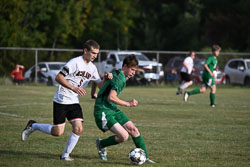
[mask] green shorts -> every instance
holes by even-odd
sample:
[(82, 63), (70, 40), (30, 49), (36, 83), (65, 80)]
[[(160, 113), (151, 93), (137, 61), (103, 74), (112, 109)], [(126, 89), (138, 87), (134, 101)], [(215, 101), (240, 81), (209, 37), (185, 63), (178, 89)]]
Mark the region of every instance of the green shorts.
[(205, 83), (205, 85), (210, 87), (214, 85), (215, 85), (215, 81), (213, 77), (210, 78), (206, 77), (202, 77), (202, 81), (204, 85)]
[(105, 110), (101, 111), (95, 111), (94, 114), (96, 124), (101, 131), (105, 132), (111, 128), (114, 124), (118, 123), (123, 126), (126, 123), (131, 120), (123, 113), (123, 112), (119, 110), (115, 111), (111, 110)]

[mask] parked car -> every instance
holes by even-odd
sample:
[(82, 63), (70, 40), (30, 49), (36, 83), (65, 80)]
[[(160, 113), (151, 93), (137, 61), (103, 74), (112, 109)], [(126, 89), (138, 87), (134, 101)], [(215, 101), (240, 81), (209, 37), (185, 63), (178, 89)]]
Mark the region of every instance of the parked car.
[[(41, 75), (37, 74), (37, 82), (40, 83), (44, 83), (50, 86), (54, 85), (55, 87), (58, 83), (55, 80), (56, 75), (57, 75), (60, 70), (66, 63), (64, 62), (39, 62), (36, 68), (40, 70), (39, 72), (40, 74)], [(25, 72), (24, 77), (25, 80), (30, 82), (34, 81), (35, 77), (35, 65), (33, 66)]]
[[(171, 59), (170, 59), (165, 68), (165, 74), (166, 83), (172, 82), (175, 81), (179, 81), (180, 75), (180, 71), (183, 65), (184, 58), (180, 57), (175, 57)], [(202, 75), (204, 68), (204, 64), (206, 60), (206, 59), (199, 58), (195, 58), (194, 61), (194, 70), (191, 75), (194, 83), (202, 83)], [(224, 84), (225, 82), (225, 73), (221, 70), (218, 67), (217, 71), (217, 75), (215, 79), (216, 84)]]
[(164, 74), (162, 67), (162, 64), (155, 61), (150, 61), (148, 57), (142, 53), (141, 52), (121, 51), (116, 51), (112, 52), (109, 52), (107, 55), (106, 59), (101, 62), (96, 62), (94, 63), (96, 66), (100, 74), (101, 75), (102, 75), (107, 72), (111, 72), (114, 69), (121, 69), (122, 67), (123, 59), (124, 61), (125, 57), (132, 54), (136, 56), (137, 59), (139, 64), (139, 68), (144, 71), (143, 74), (143, 78), (147, 80), (147, 82), (155, 82), (156, 80), (160, 81), (163, 80)]
[(250, 59), (237, 58), (233, 58), (228, 61), (224, 69), (226, 77), (226, 84), (238, 84), (243, 85), (250, 86)]

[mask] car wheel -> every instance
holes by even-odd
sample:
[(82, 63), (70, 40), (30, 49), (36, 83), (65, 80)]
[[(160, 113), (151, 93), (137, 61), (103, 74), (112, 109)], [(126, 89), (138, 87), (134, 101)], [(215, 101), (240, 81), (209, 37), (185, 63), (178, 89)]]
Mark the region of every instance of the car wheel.
[(225, 84), (228, 85), (230, 85), (230, 79), (227, 75), (225, 79)]
[(48, 78), (47, 85), (49, 86), (53, 86), (53, 82), (51, 78)]
[(246, 77), (244, 81), (244, 85), (249, 87), (250, 85), (250, 77)]

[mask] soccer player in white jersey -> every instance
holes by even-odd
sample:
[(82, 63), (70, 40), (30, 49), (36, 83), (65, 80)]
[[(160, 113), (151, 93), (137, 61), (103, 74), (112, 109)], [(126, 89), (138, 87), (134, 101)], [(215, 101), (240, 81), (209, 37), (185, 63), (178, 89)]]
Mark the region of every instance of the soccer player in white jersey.
[[(82, 124), (83, 120), (83, 116), (81, 106), (80, 107), (78, 96), (82, 96), (86, 94), (85, 88), (90, 81), (96, 82), (98, 87), (100, 88), (107, 78), (112, 79), (112, 74), (108, 73), (102, 81), (96, 67), (92, 62), (97, 56), (99, 52), (100, 46), (95, 40), (89, 40), (84, 43), (83, 48), (83, 56), (76, 57), (67, 62), (61, 71), (56, 75), (56, 80), (59, 84), (56, 92), (54, 96), (53, 109), (53, 121), (54, 125), (38, 123), (32, 120), (29, 121), (26, 126), (22, 133), (22, 140), (25, 141), (31, 133), (37, 130), (50, 135), (55, 136), (60, 136), (64, 133), (65, 125), (65, 117), (71, 123), (72, 127), (72, 131), (67, 141), (65, 149), (63, 153), (60, 157), (60, 159), (68, 161), (72, 161), (74, 159), (70, 157), (70, 154), (74, 148), (78, 141), (81, 133), (83, 129)], [(91, 92), (92, 98), (96, 92)]]
[(190, 55), (184, 59), (182, 68), (181, 69), (180, 73), (181, 79), (181, 83), (179, 87), (178, 88), (177, 95), (182, 94), (182, 90), (183, 90), (192, 85), (193, 83), (192, 79), (191, 74), (193, 70), (194, 63), (193, 61), (195, 58), (195, 53), (196, 52), (192, 51), (188, 54)]

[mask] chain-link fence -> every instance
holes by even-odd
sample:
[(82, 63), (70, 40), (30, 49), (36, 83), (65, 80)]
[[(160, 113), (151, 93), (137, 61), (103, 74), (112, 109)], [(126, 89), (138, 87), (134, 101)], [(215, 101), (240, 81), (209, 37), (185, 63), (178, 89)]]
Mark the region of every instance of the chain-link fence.
[[(24, 65), (26, 70), (33, 66), (38, 64), (39, 62), (43, 62), (60, 61), (65, 62), (74, 57), (78, 56), (82, 54), (82, 49), (70, 49), (36, 48), (28, 48), (6, 47), (0, 47), (0, 66), (1, 76), (9, 76), (10, 72), (14, 68), (16, 64), (20, 64)], [(188, 55), (189, 51), (154, 51), (140, 50), (136, 50), (136, 52), (140, 52), (145, 54), (148, 58), (162, 64), (162, 69), (164, 73), (164, 77), (163, 80), (166, 80), (167, 76), (167, 65), (171, 59), (178, 57), (182, 59)], [(234, 58), (250, 58), (250, 53), (225, 52), (221, 52), (218, 58), (218, 64), (221, 70), (223, 70), (225, 65), (229, 59)], [(100, 50), (100, 54), (96, 60), (100, 63), (101, 61), (105, 60), (108, 53), (115, 50)], [(196, 58), (205, 59), (212, 53), (210, 52), (196, 52)], [(37, 79), (37, 71), (35, 76)], [(158, 80), (156, 83), (159, 84)]]

